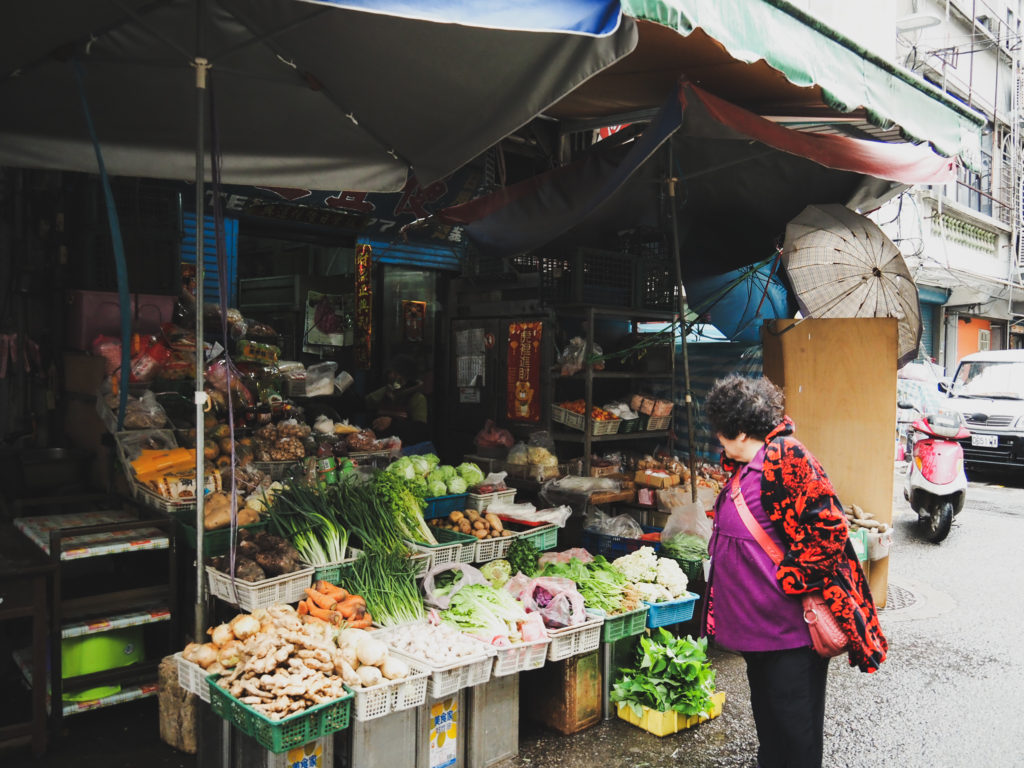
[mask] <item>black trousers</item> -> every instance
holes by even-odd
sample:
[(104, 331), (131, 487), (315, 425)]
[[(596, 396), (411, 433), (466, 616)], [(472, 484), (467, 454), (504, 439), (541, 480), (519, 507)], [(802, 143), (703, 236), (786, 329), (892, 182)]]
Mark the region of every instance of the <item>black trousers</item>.
[(810, 647), (779, 651), (745, 652), (753, 715), (759, 740), (758, 759), (759, 768), (822, 768), (824, 709), (828, 659), (822, 658)]

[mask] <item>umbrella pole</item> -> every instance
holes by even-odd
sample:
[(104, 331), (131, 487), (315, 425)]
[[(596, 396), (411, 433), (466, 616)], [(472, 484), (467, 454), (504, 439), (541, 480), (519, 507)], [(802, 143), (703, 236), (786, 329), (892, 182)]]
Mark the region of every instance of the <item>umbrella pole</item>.
[(196, 245), (195, 294), (196, 310), (195, 324), (196, 346), (195, 393), (194, 400), (196, 408), (196, 584), (194, 640), (198, 643), (203, 642), (205, 622), (203, 533), (204, 529), (205, 461), (203, 448), (205, 437), (205, 409), (207, 398), (204, 388), (204, 370), (205, 366), (203, 309), (204, 293), (204, 267), (205, 123), (206, 81), (209, 64), (206, 59), (197, 57), (193, 63), (196, 73), (197, 118), (196, 191)]
[(666, 179), (670, 217), (675, 278), (678, 292), (681, 336), (681, 350), (684, 378), (684, 401), (686, 405), (688, 436), (688, 465), (690, 474), (691, 500), (697, 501), (694, 412), (688, 358), (686, 314), (687, 314), (687, 301), (681, 275), (681, 259), (678, 216), (676, 204), (676, 184), (678, 180), (673, 174), (673, 155), (671, 142), (668, 143), (668, 173)]

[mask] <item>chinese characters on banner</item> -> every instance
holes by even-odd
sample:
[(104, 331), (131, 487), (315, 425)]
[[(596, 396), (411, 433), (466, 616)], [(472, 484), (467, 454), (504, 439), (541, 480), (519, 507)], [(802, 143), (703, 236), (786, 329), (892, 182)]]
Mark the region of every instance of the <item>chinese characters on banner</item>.
[(540, 389), (540, 357), (542, 333), (542, 322), (510, 323), (507, 359), (507, 419), (518, 421), (539, 422), (541, 414)]
[(355, 257), (355, 345), (354, 354), (356, 367), (363, 370), (371, 368), (372, 316), (372, 248), (367, 244), (357, 245)]

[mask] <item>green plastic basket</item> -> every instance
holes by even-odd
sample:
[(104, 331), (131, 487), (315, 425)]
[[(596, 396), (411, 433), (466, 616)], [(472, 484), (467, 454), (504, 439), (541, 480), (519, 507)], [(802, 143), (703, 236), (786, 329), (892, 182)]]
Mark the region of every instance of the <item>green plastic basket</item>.
[(339, 561), (323, 564), (305, 564), (314, 566), (313, 582), (323, 580), (331, 583), (337, 585), (346, 567), (352, 563), (363, 554), (362, 550), (347, 546), (344, 559)]
[(630, 419), (622, 419), (620, 425), (619, 434), (626, 434), (638, 431), (640, 429), (641, 419), (638, 417)]
[[(230, 540), (230, 526), (223, 528), (204, 532), (203, 539), (203, 552), (205, 558), (227, 554), (229, 548)], [(178, 517), (178, 523), (182, 533), (182, 537), (192, 550), (196, 550), (196, 528)], [(239, 527), (239, 530), (246, 530), (253, 534), (268, 527), (268, 522), (259, 522)], [(191, 514), (194, 519), (194, 510)]]
[(353, 693), (346, 685), (346, 696), (327, 703), (313, 706), (304, 711), (280, 720), (272, 720), (232, 696), (217, 685), (220, 675), (210, 675), (206, 677), (210, 690), (210, 704), (213, 712), (275, 754), (279, 754), (322, 737), (345, 729), (349, 726)]
[(602, 642), (611, 642), (642, 633), (646, 629), (648, 606), (644, 606), (629, 612), (613, 616), (605, 616), (605, 621), (603, 625), (601, 638)]
[(558, 530), (558, 526), (554, 524), (543, 524), (538, 526), (533, 526), (523, 525), (524, 531), (518, 535), (519, 537), (530, 542), (540, 551), (545, 551), (557, 548)]

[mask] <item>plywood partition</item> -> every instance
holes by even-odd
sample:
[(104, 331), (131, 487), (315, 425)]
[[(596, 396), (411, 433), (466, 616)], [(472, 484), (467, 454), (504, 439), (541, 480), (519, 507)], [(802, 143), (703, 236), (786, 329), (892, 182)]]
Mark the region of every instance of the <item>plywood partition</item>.
[[(894, 468), (894, 432), (896, 420), (897, 320), (888, 318), (775, 320), (762, 327), (764, 374), (785, 391), (786, 410), (796, 424), (796, 435), (822, 463), (843, 504), (855, 503), (879, 520), (891, 523)], [(886, 599), (888, 558), (871, 562), (869, 582), (876, 604), (883, 607)]]

